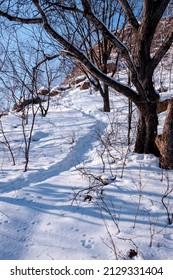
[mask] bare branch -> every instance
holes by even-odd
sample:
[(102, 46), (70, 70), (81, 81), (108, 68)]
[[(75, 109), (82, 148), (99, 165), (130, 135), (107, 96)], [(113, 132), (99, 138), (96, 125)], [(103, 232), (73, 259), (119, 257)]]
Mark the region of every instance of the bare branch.
[(53, 3), (49, 1), (47, 1), (48, 5), (49, 3), (51, 7), (52, 6), (58, 7), (63, 10), (68, 11), (73, 11), (77, 12), (75, 11), (83, 13), (83, 11), (77, 8), (76, 3), (74, 3), (70, 6), (66, 6), (63, 4), (62, 3), (63, 1)]
[(158, 1), (154, 1), (154, 7), (153, 14), (151, 19), (151, 23), (152, 25), (156, 25), (156, 27), (158, 23), (162, 17), (164, 12), (168, 5), (170, 1), (171, 0), (156, 0)]
[(133, 90), (129, 87), (116, 81), (116, 80), (108, 76), (102, 72), (88, 59), (86, 55), (64, 38), (58, 33), (49, 25), (48, 21), (44, 12), (41, 8), (37, 0), (32, 0), (35, 5), (43, 20), (44, 27), (48, 34), (50, 35), (62, 45), (67, 49), (63, 53), (67, 55), (73, 59), (75, 59), (84, 65), (88, 70), (90, 72), (96, 77), (100, 79), (106, 84), (110, 86), (114, 89), (120, 92), (137, 104), (140, 100), (139, 95)]
[(171, 0), (156, 0), (158, 1), (152, 0), (144, 0), (143, 3), (143, 17), (141, 27), (141, 34), (145, 39), (147, 36), (148, 41), (150, 41), (151, 42), (155, 32), (157, 26), (159, 22), (162, 17), (164, 12), (170, 1)]
[(162, 59), (167, 52), (171, 46), (173, 42), (173, 30), (171, 30), (171, 31), (167, 36), (165, 40), (158, 50), (157, 51), (153, 58), (152, 57), (150, 68), (151, 68), (153, 72), (154, 70)]
[(130, 24), (135, 30), (138, 30), (139, 26), (138, 20), (136, 18), (127, 0), (118, 0), (124, 11), (124, 13), (125, 13)]
[(88, 1), (86, 0), (82, 0), (82, 2), (84, 9), (84, 16), (94, 24), (96, 28), (100, 30), (103, 34), (103, 36), (110, 40), (113, 45), (123, 54), (128, 52), (127, 48), (113, 33), (109, 31), (105, 25), (104, 25), (102, 21), (99, 20), (93, 12), (92, 13), (91, 7)]
[(33, 67), (33, 71), (34, 71), (42, 64), (47, 61), (53, 60), (54, 59), (60, 56), (61, 54), (62, 53), (58, 53), (58, 54), (50, 56), (46, 56), (45, 54), (45, 58), (39, 62), (37, 63), (38, 64)]
[(84, 9), (84, 16), (95, 25), (96, 29), (99, 29), (102, 33), (104, 38), (106, 38), (112, 43), (115, 48), (119, 51), (126, 61), (128, 67), (131, 72), (132, 80), (135, 84), (138, 91), (142, 93), (143, 89), (139, 79), (138, 78), (138, 72), (128, 49), (126, 45), (117, 38), (113, 33), (109, 31), (102, 21), (100, 21), (92, 11), (88, 0), (82, 0), (82, 2)]
[(27, 24), (35, 24), (42, 23), (42, 19), (40, 18), (23, 18), (15, 16), (13, 16), (7, 13), (0, 10), (0, 16), (7, 18), (10, 22), (11, 21)]

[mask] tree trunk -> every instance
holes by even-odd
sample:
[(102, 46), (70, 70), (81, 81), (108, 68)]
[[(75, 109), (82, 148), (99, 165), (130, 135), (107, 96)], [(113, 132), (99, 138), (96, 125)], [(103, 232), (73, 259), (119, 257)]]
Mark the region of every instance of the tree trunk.
[(155, 90), (153, 85), (152, 76), (152, 72), (146, 70), (145, 67), (145, 58), (143, 64), (139, 70), (139, 75), (141, 80), (142, 90), (140, 90), (139, 94), (142, 98), (140, 103), (137, 105), (140, 113), (139, 114), (139, 118), (137, 134), (136, 142), (135, 147), (135, 152), (139, 153), (154, 154), (155, 156), (159, 156), (159, 151), (156, 145), (155, 140), (155, 139), (157, 135), (158, 119), (157, 110), (157, 104), (159, 100), (159, 96)]
[(173, 169), (173, 98), (172, 98), (169, 103), (166, 117), (163, 130), (163, 134), (156, 137), (156, 144), (160, 152), (160, 167), (164, 169), (171, 170)]
[(151, 153), (155, 155), (155, 156), (159, 156), (159, 152), (155, 143), (156, 136), (157, 136), (158, 118), (156, 111), (155, 114), (150, 114), (145, 117), (146, 123), (146, 134), (145, 141), (144, 152), (148, 154)]
[(145, 140), (146, 134), (146, 130), (145, 119), (142, 114), (143, 113), (139, 112), (139, 117), (137, 130), (137, 134), (136, 138), (135, 147), (134, 151), (137, 153), (144, 153)]
[(144, 110), (140, 110), (139, 114), (139, 118), (137, 132), (135, 147), (134, 151), (138, 153), (144, 153), (148, 154), (151, 153), (155, 155), (155, 156), (159, 156), (159, 152), (155, 142), (155, 139), (157, 135), (158, 117), (156, 111), (156, 104), (151, 102), (145, 106), (142, 107), (146, 108)]
[(100, 83), (99, 81), (98, 84), (98, 88), (101, 95), (103, 99), (103, 111), (106, 112), (110, 112), (110, 106), (109, 91), (109, 86), (107, 84), (103, 83), (103, 87)]
[(128, 132), (127, 136), (128, 140), (128, 144), (129, 146), (131, 142), (130, 135), (131, 130), (132, 126), (131, 128), (132, 118), (132, 102), (129, 98), (128, 103)]
[(104, 112), (110, 112), (110, 106), (109, 91), (109, 87), (105, 84), (104, 83), (103, 90), (103, 108)]

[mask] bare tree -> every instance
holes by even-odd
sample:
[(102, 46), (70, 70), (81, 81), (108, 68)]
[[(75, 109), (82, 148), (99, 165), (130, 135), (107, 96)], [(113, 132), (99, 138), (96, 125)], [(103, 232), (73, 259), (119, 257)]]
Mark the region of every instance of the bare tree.
[[(99, 70), (103, 71), (103, 73), (107, 74), (111, 72), (115, 74), (117, 66), (115, 62), (110, 69), (109, 59), (111, 59), (111, 55), (113, 48), (113, 46), (107, 38), (103, 37), (99, 29), (97, 29), (93, 23), (87, 19), (82, 19), (83, 15), (76, 12), (72, 14), (74, 18), (71, 22), (72, 26), (70, 30), (74, 29), (73, 30), (73, 34), (76, 34), (80, 50), (81, 48), (91, 62), (95, 64)], [(96, 2), (96, 0), (92, 2), (94, 13), (102, 18), (103, 23), (110, 29), (120, 37), (123, 32), (123, 26), (125, 26), (126, 19), (124, 16), (117, 0), (115, 1), (109, 0)], [(103, 99), (103, 111), (110, 112), (110, 108), (109, 87), (106, 83), (102, 82), (96, 77), (91, 73), (88, 75), (86, 67), (80, 64), (79, 66), (81, 70), (85, 73), (93, 86), (98, 89)], [(64, 18), (64, 14), (62, 14), (62, 21)], [(121, 30), (121, 32), (116, 32)]]
[[(37, 24), (42, 25), (46, 33), (65, 49), (62, 52), (72, 59), (77, 61), (85, 67), (89, 73), (104, 83), (128, 98), (136, 105), (139, 111), (139, 118), (137, 134), (135, 146), (135, 151), (139, 153), (152, 153), (159, 156), (158, 148), (155, 143), (155, 139), (157, 135), (158, 118), (156, 109), (159, 101), (159, 96), (154, 87), (153, 82), (153, 75), (154, 71), (160, 62), (171, 47), (173, 40), (173, 30), (171, 24), (165, 31), (165, 38), (155, 52), (152, 48), (154, 37), (159, 28), (163, 16), (166, 10), (173, 1), (167, 0), (145, 0), (138, 2), (138, 7), (133, 8), (134, 1), (130, 0), (117, 0), (128, 22), (128, 26), (134, 43), (132, 48), (128, 48), (128, 44), (124, 43), (107, 25), (100, 16), (95, 13), (93, 5), (93, 1), (86, 0), (76, 1), (46, 1), (41, 0), (19, 1), (8, 1), (1, 1), (0, 16), (12, 21), (19, 22), (25, 24)], [(74, 13), (81, 15), (81, 22), (86, 19), (100, 32), (102, 40), (106, 39), (117, 50), (130, 72), (133, 89), (126, 84), (121, 83), (108, 75), (94, 63), (89, 58), (85, 52), (79, 48), (76, 33), (69, 33), (69, 23)], [(139, 19), (137, 16), (138, 12), (141, 8), (141, 15)], [(62, 22), (61, 14), (65, 15), (64, 22)]]
[[(37, 35), (32, 41), (33, 45), (31, 45), (25, 41), (24, 45), (16, 29), (12, 27), (13, 35), (13, 39), (9, 39), (7, 43), (1, 41), (1, 48), (5, 57), (2, 61), (1, 66), (1, 74), (0, 78), (1, 88), (13, 105), (10, 106), (13, 113), (17, 115), (21, 121), (23, 137), (21, 144), (24, 146), (24, 154), (25, 162), (24, 171), (27, 171), (30, 158), (30, 153), (32, 141), (32, 136), (37, 115), (40, 110), (43, 117), (47, 114), (49, 107), (49, 93), (54, 81), (58, 77), (57, 72), (58, 68), (57, 65), (52, 66), (48, 63), (59, 56), (59, 54), (53, 56), (45, 56), (41, 45), (40, 48), (40, 41), (42, 41), (42, 34), (37, 31)], [(7, 147), (13, 160), (13, 164), (15, 164), (15, 160), (14, 153), (3, 127), (2, 120), (0, 123), (0, 131), (4, 140), (2, 143)], [(43, 84), (48, 88), (48, 95), (40, 97), (38, 91)], [(33, 38), (34, 36), (34, 30), (32, 30)], [(54, 72), (54, 68), (57, 70)]]

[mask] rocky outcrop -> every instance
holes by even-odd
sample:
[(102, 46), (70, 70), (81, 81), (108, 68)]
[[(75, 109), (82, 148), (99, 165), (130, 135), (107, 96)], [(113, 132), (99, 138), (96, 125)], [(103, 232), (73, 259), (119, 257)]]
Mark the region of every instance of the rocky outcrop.
[(41, 99), (38, 97), (34, 97), (36, 98), (20, 100), (18, 103), (15, 103), (12, 109), (12, 111), (20, 112), (21, 111), (27, 106), (31, 104), (40, 104), (40, 103), (45, 101)]

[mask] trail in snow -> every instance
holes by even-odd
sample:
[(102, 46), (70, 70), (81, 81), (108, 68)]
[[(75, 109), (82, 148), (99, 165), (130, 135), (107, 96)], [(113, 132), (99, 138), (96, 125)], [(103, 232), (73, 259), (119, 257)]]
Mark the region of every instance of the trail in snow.
[[(4, 205), (3, 210), (0, 214), (3, 219), (2, 223), (6, 226), (0, 232), (1, 239), (0, 252), (0, 259), (17, 259), (34, 258), (51, 258), (49, 255), (50, 248), (53, 248), (53, 255), (56, 255), (56, 258), (61, 258), (62, 253), (68, 246), (67, 238), (64, 237), (63, 229), (68, 223), (71, 231), (80, 232), (80, 226), (91, 222), (87, 219), (87, 213), (80, 214), (78, 207), (71, 205), (69, 200), (73, 192), (72, 188), (77, 184), (75, 180), (80, 184), (78, 175), (74, 175), (75, 166), (83, 162), (87, 153), (90, 150), (97, 137), (94, 130), (99, 128), (102, 133), (105, 127), (105, 123), (76, 109), (72, 111), (74, 120), (75, 114), (81, 114), (81, 118), (85, 119), (85, 125), (87, 129), (80, 131), (81, 127), (79, 127), (79, 137), (73, 145), (64, 156), (62, 160), (48, 167), (48, 170), (40, 169), (36, 172), (23, 173), (23, 177), (16, 178), (10, 182), (0, 182), (1, 195), (0, 200), (1, 205)], [(94, 242), (92, 237), (87, 239), (87, 234), (85, 232), (80, 234), (80, 238), (79, 243), (84, 250), (91, 249)], [(69, 245), (69, 250), (73, 244), (76, 244), (76, 237), (74, 243), (71, 237)], [(40, 252), (40, 246), (43, 255), (37, 254), (37, 247)], [(33, 138), (37, 143), (41, 137), (37, 134), (37, 139)], [(56, 235), (51, 242), (51, 232)], [(70, 181), (70, 171), (74, 179)], [(70, 257), (68, 249), (66, 258)], [(39, 244), (46, 242), (44, 246)], [(55, 239), (58, 245), (54, 244)], [(6, 213), (7, 217), (2, 214)], [(66, 126), (64, 122), (64, 127)]]
[[(66, 171), (79, 164), (85, 160), (85, 156), (90, 149), (92, 149), (92, 144), (97, 140), (97, 136), (95, 132), (98, 128), (101, 134), (106, 126), (102, 121), (98, 120), (92, 116), (89, 115), (82, 112), (80, 117), (86, 120), (85, 126), (87, 127), (87, 131), (83, 133), (83, 128), (79, 125), (78, 133), (79, 135), (72, 147), (64, 155), (63, 159), (45, 169), (38, 166), (38, 170), (35, 172), (28, 170), (28, 173), (20, 173), (19, 178), (13, 179), (9, 182), (0, 182), (0, 193), (5, 193), (10, 192), (15, 190), (16, 191), (28, 185), (32, 179), (33, 184), (34, 183), (40, 182), (41, 179), (43, 181), (49, 178), (56, 175), (57, 176), (62, 172)], [(76, 109), (72, 111), (73, 118), (75, 119), (75, 111), (78, 115), (81, 112)], [(64, 130), (66, 130), (65, 125), (64, 123)], [(34, 142), (36, 141), (34, 136)], [(81, 136), (80, 134), (85, 134)], [(82, 133), (79, 131), (82, 130)], [(38, 139), (38, 132), (37, 137)], [(69, 123), (66, 124), (69, 125)], [(32, 146), (31, 149), (32, 151)]]
[[(127, 149), (125, 145), (127, 124), (126, 111), (126, 104), (123, 103), (123, 99), (115, 96), (115, 108), (119, 107), (119, 113), (116, 109), (109, 116), (100, 111), (100, 97), (95, 94), (91, 97), (88, 91), (83, 92), (79, 90), (70, 92), (62, 101), (61, 106), (51, 109), (47, 117), (43, 119), (38, 117), (36, 122), (31, 149), (30, 167), (27, 173), (22, 172), (22, 153), (18, 153), (18, 147), (22, 140), (21, 127), (19, 121), (16, 127), (16, 120), (13, 116), (5, 117), (4, 124), (7, 135), (11, 142), (16, 154), (20, 156), (17, 167), (11, 167), (5, 153), (0, 152), (4, 159), (1, 164), (0, 199), (0, 259), (116, 259), (115, 252), (110, 237), (114, 243), (119, 259), (129, 259), (128, 255), (129, 249), (138, 250), (135, 259), (173, 259), (172, 240), (173, 240), (172, 225), (167, 225), (167, 214), (161, 200), (168, 186), (173, 187), (173, 173), (160, 170), (157, 159), (152, 155), (139, 155), (129, 151), (124, 162), (124, 156)], [(98, 189), (90, 193), (93, 197), (92, 202), (84, 201), (84, 195), (79, 196), (75, 203), (71, 204), (75, 192), (87, 188), (92, 182), (87, 180), (75, 169), (76, 165), (83, 166), (94, 174), (108, 177), (111, 171), (117, 179), (108, 181), (108, 185), (104, 186), (101, 198)], [(102, 135), (105, 128), (105, 132), (109, 134), (109, 124), (112, 117), (111, 129), (115, 132), (118, 124), (120, 140), (114, 138), (111, 152), (116, 162), (109, 162), (104, 174), (101, 159), (99, 155), (100, 143), (97, 138)], [(173, 203), (172, 193), (165, 201), (171, 214)], [(104, 159), (108, 159), (106, 153)], [(124, 168), (122, 177), (122, 168)]]

